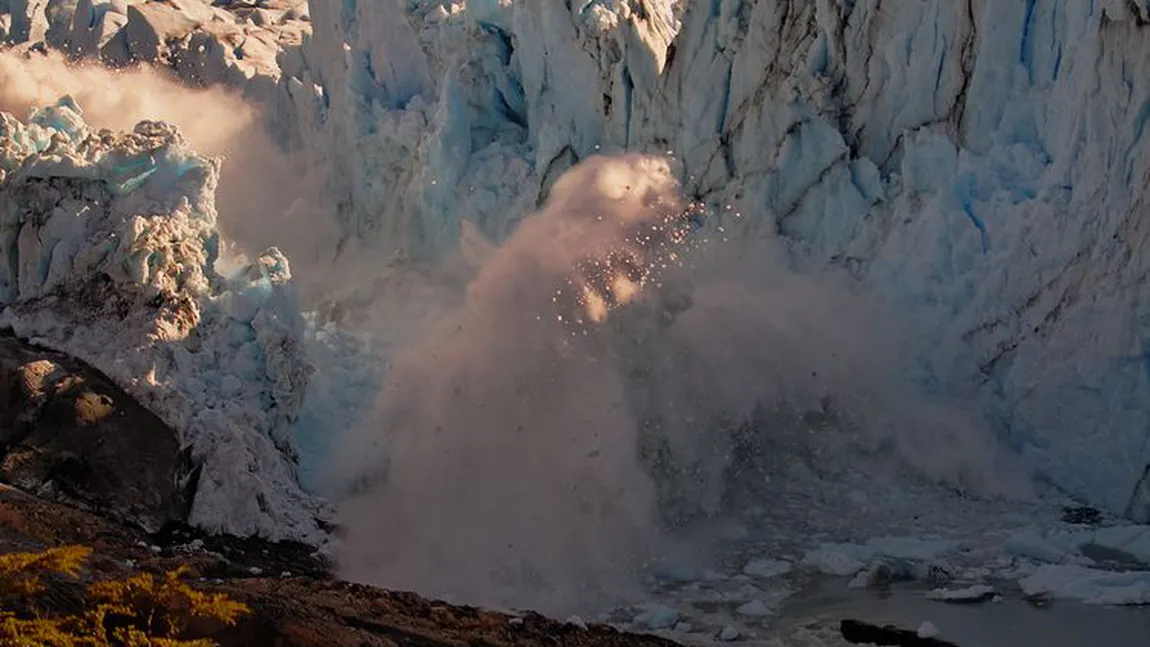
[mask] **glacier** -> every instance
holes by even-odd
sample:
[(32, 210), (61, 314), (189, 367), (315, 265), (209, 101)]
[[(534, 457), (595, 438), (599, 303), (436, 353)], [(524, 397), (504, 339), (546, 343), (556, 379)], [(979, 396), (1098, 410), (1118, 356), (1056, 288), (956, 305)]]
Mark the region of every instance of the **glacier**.
[(455, 247), (464, 222), (500, 242), (541, 202), (560, 173), (593, 154), (629, 151), (671, 154), (686, 194), (712, 207), (701, 226), (736, 238), (772, 234), (786, 239), (796, 269), (838, 267), (875, 290), (914, 327), (904, 354), (923, 391), (968, 400), (1024, 459), (1040, 480), (1140, 521), (1150, 518), (1144, 478), (1150, 459), (1150, 388), (1141, 222), (1148, 166), (1145, 131), (1149, 115), (1147, 6), (1139, 3), (1087, 0), (1004, 3), (903, 0), (766, 0), (519, 2), (507, 0), (313, 3), (311, 36), (285, 55), (283, 88), (300, 116), (295, 140), (338, 201), (340, 221), (349, 240), (420, 259), (436, 259)]
[(321, 547), (327, 540), (328, 505), (299, 486), (298, 452), (293, 433), (312, 368), (303, 351), (304, 325), (288, 261), (277, 248), (269, 248), (252, 261), (222, 255), (214, 201), (221, 161), (194, 154), (174, 125), (143, 121), (130, 134), (88, 128), (78, 104), (68, 95), (54, 105), (34, 111), (25, 122), (0, 112), (0, 325), (25, 340), (78, 357), (102, 371), (178, 432), (193, 473), (185, 485), (194, 495), (188, 522), (210, 531), (303, 541)]
[[(443, 263), (471, 234), (502, 243), (543, 203), (561, 174), (592, 155), (631, 152), (667, 155), (687, 196), (710, 207), (698, 220), (702, 237), (718, 232), (735, 242), (773, 235), (785, 241), (793, 269), (837, 269), (878, 294), (910, 325), (899, 355), (923, 392), (968, 402), (1023, 458), (1037, 477), (1089, 502), (1142, 521), (1150, 520), (1149, 354), (1140, 219), (1147, 177), (1146, 124), (1150, 117), (1147, 28), (1150, 5), (1120, 0), (1032, 0), (1022, 3), (928, 0), (582, 0), (567, 3), (506, 0), (404, 0), (265, 3), (261, 10), (192, 2), (44, 2), (0, 1), (0, 37), (13, 42), (45, 40), (78, 56), (98, 56), (113, 66), (154, 58), (190, 84), (224, 83), (265, 105), (269, 128), (308, 165), (343, 230), (342, 254), (428, 265)], [(311, 405), (363, 401), (328, 383)], [(305, 406), (306, 428), (322, 428), (328, 414)]]
[[(147, 121), (130, 134), (98, 133), (68, 97), (22, 121), (4, 117), (0, 158), (0, 326), (94, 363), (174, 427), (200, 468), (191, 522), (209, 530), (338, 546), (342, 577), (559, 613), (648, 596), (632, 627), (675, 612), (715, 629), (690, 600), (755, 611), (726, 628), (747, 635), (793, 591), (763, 572), (749, 581), (697, 569), (691, 554), (715, 543), (726, 564), (783, 558), (799, 572), (859, 573), (856, 585), (889, 570), (883, 550), (856, 557), (842, 546), (946, 547), (946, 555), (916, 555), (910, 569), (1014, 580), (1058, 596), (1088, 597), (1114, 582), (1083, 549), (1058, 545), (1063, 494), (1138, 522), (1150, 522), (1150, 363), (1145, 348), (1141, 215), (1145, 203), (1150, 5), (1123, 0), (1028, 0), (1019, 3), (925, 0), (398, 0), (318, 2), (299, 0), (0, 0), (0, 42), (8, 69), (38, 69), (29, 97), (59, 96), (42, 58), (98, 59), (115, 71), (140, 66), (197, 88), (224, 86), (259, 108), (278, 150), (275, 174), (249, 168), (268, 152), (249, 150), (246, 122), (206, 139), (172, 112), (198, 156), (171, 126)], [(642, 222), (664, 197), (692, 229), (669, 267), (633, 252), (634, 232), (607, 235), (615, 220)], [(1091, 541), (1128, 552), (1146, 527), (1112, 526)], [(227, 154), (241, 199), (216, 188), (223, 167), (204, 152)], [(116, 105), (99, 97), (103, 75), (92, 75), (80, 103)], [(632, 187), (657, 180), (656, 201), (630, 203)], [(639, 591), (636, 565), (660, 583)], [(820, 542), (825, 560), (801, 558)]]

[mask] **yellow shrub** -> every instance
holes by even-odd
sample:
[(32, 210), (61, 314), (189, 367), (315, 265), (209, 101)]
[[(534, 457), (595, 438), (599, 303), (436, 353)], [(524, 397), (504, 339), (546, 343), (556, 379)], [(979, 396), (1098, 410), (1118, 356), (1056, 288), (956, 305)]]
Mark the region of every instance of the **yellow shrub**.
[[(217, 644), (208, 639), (186, 640), (179, 637), (187, 627), (187, 623), (196, 619), (212, 620), (231, 625), (250, 610), (244, 605), (221, 594), (201, 592), (193, 588), (181, 578), (188, 573), (184, 566), (160, 576), (142, 573), (126, 579), (97, 582), (88, 587), (87, 609), (80, 615), (62, 616), (32, 612), (28, 618), (5, 610), (0, 612), (0, 647), (212, 647)], [(48, 573), (76, 578), (91, 550), (81, 546), (67, 546), (38, 553), (21, 553), (0, 555), (0, 598), (7, 610), (13, 598), (19, 598), (24, 609), (35, 608), (28, 602), (44, 589), (41, 577)]]
[(14, 596), (25, 598), (40, 592), (42, 588), (41, 575), (45, 573), (59, 574), (74, 577), (78, 575), (91, 552), (89, 548), (81, 546), (66, 546), (57, 548), (52, 548), (40, 553), (15, 553), (0, 555), (0, 600), (6, 604), (9, 599)]

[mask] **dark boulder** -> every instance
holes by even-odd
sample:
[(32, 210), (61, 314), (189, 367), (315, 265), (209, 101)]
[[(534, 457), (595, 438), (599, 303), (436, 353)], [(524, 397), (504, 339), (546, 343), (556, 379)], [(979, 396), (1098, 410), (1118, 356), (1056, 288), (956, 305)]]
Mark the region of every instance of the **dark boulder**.
[(47, 499), (69, 503), (150, 532), (157, 531), (166, 524), (186, 520), (195, 483), (194, 472), (181, 450), (176, 433), (102, 374), (79, 361), (62, 354), (36, 348), (7, 335), (0, 338), (0, 480)]
[(879, 625), (852, 619), (843, 619), (840, 624), (840, 630), (844, 639), (852, 644), (878, 645), (896, 647), (959, 647), (953, 643), (932, 637), (921, 637), (916, 632), (899, 628), (891, 625)]

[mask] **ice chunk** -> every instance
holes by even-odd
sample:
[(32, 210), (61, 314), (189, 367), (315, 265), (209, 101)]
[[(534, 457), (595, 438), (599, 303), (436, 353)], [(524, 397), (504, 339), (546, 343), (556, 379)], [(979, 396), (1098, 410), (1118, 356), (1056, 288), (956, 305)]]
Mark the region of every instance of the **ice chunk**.
[(825, 545), (818, 549), (807, 552), (802, 560), (802, 564), (813, 568), (822, 573), (837, 576), (852, 576), (864, 569), (866, 565), (856, 556), (855, 552), (845, 545)]
[(292, 434), (311, 369), (302, 350), (303, 325), (286, 257), (270, 248), (231, 280), (215, 272), (219, 236), (213, 202), (220, 164), (190, 152), (176, 128), (165, 123), (143, 122), (131, 133), (96, 136), (88, 130), (74, 101), (66, 97), (53, 106), (34, 112), (27, 125), (0, 113), (0, 169), (8, 170), (0, 179), (0, 321), (19, 336), (76, 356), (97, 367), (176, 430), (200, 470), (189, 521), (208, 530), (321, 543), (328, 539), (319, 521), (330, 513), (321, 501), (303, 492), (297, 480), (297, 453)]
[(736, 608), (737, 614), (754, 618), (763, 618), (772, 615), (775, 611), (760, 599), (754, 599)]
[(1138, 525), (1136, 526), (1114, 526), (1082, 533), (1078, 536), (1082, 539), (1088, 539), (1089, 543), (1125, 553), (1145, 564), (1150, 566), (1150, 526)]
[(764, 558), (754, 560), (748, 563), (743, 570), (744, 573), (753, 577), (764, 578), (778, 577), (787, 573), (792, 569), (792, 565), (789, 561)]
[(633, 624), (637, 626), (649, 629), (656, 630), (664, 629), (672, 627), (678, 622), (680, 616), (677, 611), (665, 605), (651, 605), (633, 619)]
[(1018, 582), (1026, 595), (1050, 595), (1057, 598), (1075, 599), (1090, 604), (1121, 605), (1140, 605), (1150, 603), (1150, 572), (1141, 571), (1121, 572), (1105, 571), (1074, 565), (1043, 565), (1033, 574)]
[[(826, 574), (841, 576), (853, 576), (866, 568), (868, 563), (879, 558), (889, 558), (907, 563), (901, 567), (918, 574), (920, 565), (934, 561), (959, 548), (960, 544), (954, 541), (905, 537), (876, 537), (863, 544), (848, 543), (838, 544), (823, 543), (819, 548), (810, 550), (805, 555), (801, 563)], [(857, 585), (867, 586), (871, 574), (858, 581)], [(930, 567), (922, 566), (923, 573), (929, 573)]]
[(136, 60), (147, 61), (159, 60), (162, 46), (170, 39), (180, 39), (189, 34), (197, 25), (197, 21), (174, 6), (163, 3), (146, 3), (144, 4), (133, 4), (128, 7), (125, 34), (129, 50)]
[(995, 591), (993, 587), (986, 585), (973, 585), (968, 587), (957, 589), (935, 589), (925, 594), (928, 599), (946, 602), (978, 602), (988, 600), (995, 596)]

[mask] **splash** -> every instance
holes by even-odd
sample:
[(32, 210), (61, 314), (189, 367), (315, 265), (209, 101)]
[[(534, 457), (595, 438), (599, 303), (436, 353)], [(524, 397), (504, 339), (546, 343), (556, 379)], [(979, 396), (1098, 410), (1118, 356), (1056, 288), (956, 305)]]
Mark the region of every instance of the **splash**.
[(343, 577), (477, 604), (529, 607), (556, 614), (593, 612), (636, 593), (642, 567), (667, 546), (665, 529), (681, 520), (719, 513), (728, 487), (727, 474), (740, 437), (754, 443), (795, 430), (809, 440), (813, 431), (802, 424), (802, 412), (844, 412), (821, 445), (851, 451), (861, 445), (890, 446), (938, 480), (987, 485), (994, 480), (994, 438), (963, 416), (914, 401), (900, 388), (894, 329), (868, 301), (830, 277), (794, 275), (753, 235), (740, 244), (707, 248), (686, 243), (689, 206), (683, 201), (666, 159), (635, 156), (586, 159), (557, 182), (543, 211), (524, 221), (508, 242), (486, 255), (461, 304), (395, 357), (371, 422), (345, 436), (329, 467), (345, 493), (341, 516), (348, 533), (341, 562)]
[(348, 530), (343, 572), (348, 577), (493, 605), (528, 605), (557, 613), (634, 594), (635, 575), (657, 540), (653, 486), (638, 466), (638, 414), (626, 399), (625, 372), (614, 355), (612, 336), (602, 327), (608, 311), (638, 297), (675, 241), (684, 209), (667, 163), (656, 158), (593, 159), (555, 185), (548, 208), (523, 223), (515, 235), (489, 258), (468, 288), (466, 301), (422, 341), (395, 359), (372, 424), (347, 440), (338, 465), (342, 473), (370, 478), (343, 508)]

